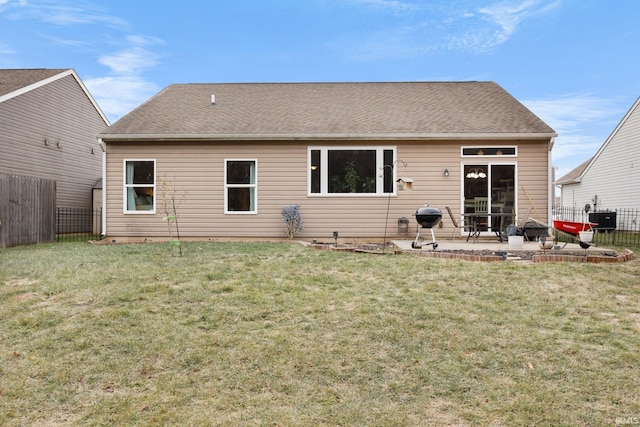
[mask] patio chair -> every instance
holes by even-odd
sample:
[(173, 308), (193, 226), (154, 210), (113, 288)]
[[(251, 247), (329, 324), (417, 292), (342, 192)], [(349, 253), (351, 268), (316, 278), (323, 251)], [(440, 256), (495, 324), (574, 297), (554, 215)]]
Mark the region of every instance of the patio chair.
[[(454, 228), (453, 229), (450, 239), (451, 243), (453, 240), (453, 238), (456, 232), (456, 231), (460, 229), (460, 225), (453, 214), (450, 207), (446, 206), (445, 208), (447, 211), (449, 215)], [(459, 230), (458, 233), (459, 235)]]
[(484, 231), (486, 226), (488, 229), (488, 218), (489, 214), (488, 203), (488, 197), (474, 197), (474, 213), (476, 214), (475, 219), (476, 223), (477, 231)]
[(465, 227), (469, 232), (467, 239), (468, 242), (472, 235), (474, 243), (476, 243), (481, 231), (486, 231), (488, 228), (488, 220), (489, 216), (488, 207), (488, 197), (474, 197), (474, 211), (469, 213), (464, 213), (465, 223)]

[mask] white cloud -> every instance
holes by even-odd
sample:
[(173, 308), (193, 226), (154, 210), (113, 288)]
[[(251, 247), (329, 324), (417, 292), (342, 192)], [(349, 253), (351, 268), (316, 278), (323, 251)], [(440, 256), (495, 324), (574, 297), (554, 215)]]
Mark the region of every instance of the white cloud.
[(120, 51), (100, 57), (97, 61), (110, 69), (110, 75), (106, 77), (99, 77), (86, 80), (85, 83), (96, 100), (110, 120), (120, 118), (152, 95), (160, 89), (154, 84), (145, 80), (142, 76), (144, 72), (158, 64), (159, 55), (143, 47), (163, 43), (159, 38), (136, 35), (127, 37), (127, 43), (131, 45)]
[(84, 40), (67, 39), (46, 34), (41, 36), (44, 39), (46, 39), (57, 45), (63, 46), (74, 47), (85, 47), (90, 45), (88, 41)]
[(122, 51), (100, 57), (98, 62), (106, 66), (111, 69), (111, 71), (117, 74), (124, 74), (128, 75), (133, 74), (139, 74), (143, 71), (156, 65), (157, 61), (158, 55), (148, 50), (138, 46), (133, 46)]
[[(521, 100), (522, 103), (555, 130), (558, 134), (552, 153), (554, 165), (558, 167), (558, 178), (567, 173), (595, 154), (609, 135), (602, 133), (603, 124), (609, 124), (608, 130), (609, 134), (615, 127), (626, 111), (616, 99), (602, 98), (588, 94), (567, 94), (550, 99), (543, 99)], [(598, 127), (593, 125), (598, 123)]]
[(493, 32), (493, 36), (489, 42), (489, 46), (503, 43), (509, 39), (517, 29), (522, 21), (532, 16), (543, 12), (547, 12), (561, 3), (557, 0), (550, 2), (547, 0), (525, 0), (516, 3), (512, 1), (493, 4), (494, 5), (478, 8), (477, 11), (482, 18), (498, 26), (498, 31)]
[(484, 52), (508, 41), (525, 21), (541, 14), (548, 13), (559, 5), (562, 0), (512, 0), (489, 4), (485, 6), (476, 6), (476, 2), (459, 2), (439, 4), (422, 4), (418, 6), (412, 3), (392, 0), (352, 0), (352, 3), (364, 4), (386, 11), (403, 12), (402, 16), (373, 30), (358, 42), (341, 42), (350, 45), (357, 45), (352, 49), (358, 53), (357, 59), (372, 59), (422, 55), (433, 52), (446, 51)]
[(122, 26), (126, 25), (126, 21), (116, 17), (96, 12), (90, 12), (79, 7), (69, 6), (52, 6), (41, 10), (41, 19), (44, 21), (59, 25), (95, 24), (107, 24), (117, 26)]
[(126, 21), (118, 17), (107, 14), (101, 6), (88, 2), (83, 2), (80, 7), (76, 2), (62, 0), (52, 1), (0, 0), (0, 11), (7, 8), (14, 7), (13, 19), (34, 19), (44, 22), (63, 26), (83, 24), (106, 24), (112, 26), (123, 27), (127, 25)]
[(457, 27), (457, 31), (450, 32), (450, 41), (447, 45), (450, 49), (483, 51), (507, 42), (517, 31), (522, 22), (537, 15), (549, 12), (560, 5), (561, 0), (521, 0), (519, 1), (505, 1), (473, 9), (456, 10), (452, 13), (450, 18), (446, 20), (451, 26), (452, 31)]
[[(82, 49), (83, 53), (100, 51), (104, 52), (105, 46), (111, 47), (120, 40), (121, 48), (99, 56), (97, 62), (107, 67), (107, 76), (95, 76), (91, 78), (82, 78), (85, 84), (109, 119), (114, 120), (125, 114), (158, 91), (158, 87), (144, 78), (144, 73), (157, 66), (161, 55), (152, 50), (164, 42), (156, 37), (141, 35), (124, 36), (123, 31), (128, 31), (128, 23), (123, 19), (108, 12), (105, 6), (89, 1), (80, 2), (72, 0), (0, 0), (0, 12), (11, 9), (10, 19), (32, 21), (43, 23), (40, 37), (56, 45)], [(107, 37), (79, 39), (68, 36), (75, 27), (90, 25), (92, 33), (105, 33)], [(58, 28), (50, 34), (45, 33), (52, 25), (66, 27), (62, 33)], [(12, 52), (11, 47), (0, 45), (0, 53)], [(110, 45), (103, 44), (106, 40)]]
[(129, 112), (157, 92), (159, 89), (156, 85), (136, 75), (121, 75), (117, 76), (102, 77), (83, 79), (83, 80), (89, 91), (107, 116), (113, 122)]
[(395, 13), (401, 13), (411, 11), (418, 10), (419, 7), (417, 5), (403, 1), (397, 0), (352, 0), (354, 3), (368, 6), (379, 9), (390, 10)]
[(518, 4), (505, 2), (496, 4), (486, 7), (482, 7), (477, 10), (480, 15), (489, 21), (497, 25), (501, 29), (495, 33), (494, 44), (500, 44), (507, 40), (516, 30), (519, 24), (530, 14), (536, 12), (536, 7), (540, 4), (540, 0), (527, 0)]
[(587, 94), (567, 94), (551, 99), (527, 100), (522, 101), (525, 105), (558, 130), (556, 131), (572, 132), (585, 126), (585, 124), (611, 117), (616, 105), (615, 101), (611, 99), (601, 98)]
[(0, 12), (1, 12), (11, 6), (23, 6), (27, 4), (27, 0), (0, 0)]
[(44, 21), (59, 25), (97, 24), (107, 24), (115, 26), (126, 26), (126, 21), (117, 17), (104, 13), (104, 11), (95, 6), (88, 8), (88, 4), (84, 4), (85, 8), (74, 5), (56, 4), (44, 4), (37, 8), (41, 19)]

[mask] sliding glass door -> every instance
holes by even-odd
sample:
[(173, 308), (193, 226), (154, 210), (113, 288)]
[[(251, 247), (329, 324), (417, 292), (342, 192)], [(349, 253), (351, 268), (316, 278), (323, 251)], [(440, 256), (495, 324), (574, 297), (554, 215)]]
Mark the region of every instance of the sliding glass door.
[(515, 218), (515, 189), (516, 181), (515, 164), (493, 163), (474, 162), (463, 166), (463, 183), (464, 207), (465, 218), (473, 218), (474, 224), (481, 231), (490, 231), (499, 232), (504, 230), (505, 225), (512, 223)]

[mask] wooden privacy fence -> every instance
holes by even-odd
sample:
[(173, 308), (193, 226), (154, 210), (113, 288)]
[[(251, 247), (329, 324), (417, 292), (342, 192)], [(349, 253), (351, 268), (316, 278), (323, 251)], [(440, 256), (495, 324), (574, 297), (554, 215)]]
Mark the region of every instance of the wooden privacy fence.
[(54, 242), (56, 237), (56, 182), (52, 180), (21, 176), (5, 175), (0, 174), (0, 247), (7, 247), (30, 244)]

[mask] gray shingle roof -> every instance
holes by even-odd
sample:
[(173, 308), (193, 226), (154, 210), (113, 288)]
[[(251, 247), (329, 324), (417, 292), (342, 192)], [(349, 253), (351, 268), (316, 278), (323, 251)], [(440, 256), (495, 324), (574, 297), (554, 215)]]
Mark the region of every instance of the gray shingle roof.
[[(390, 82), (386, 83), (248, 83), (226, 84), (176, 84), (168, 87), (106, 129), (100, 136), (105, 139), (206, 138), (254, 139), (261, 138), (285, 139), (302, 138), (396, 138), (457, 136), (555, 136), (555, 131), (494, 82)], [(216, 96), (212, 106), (212, 95)]]
[(68, 70), (69, 69), (0, 69), (0, 96), (5, 95), (56, 75)]
[(579, 182), (579, 179), (587, 167), (592, 161), (594, 158), (592, 157), (587, 160), (560, 178), (560, 179), (556, 180), (555, 184), (563, 185), (564, 184), (569, 184)]

